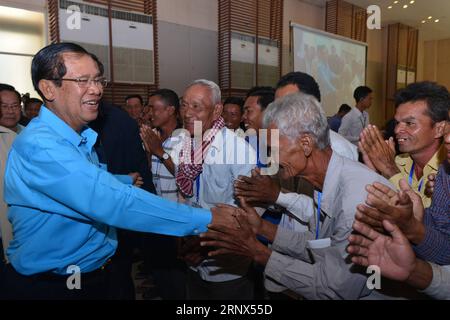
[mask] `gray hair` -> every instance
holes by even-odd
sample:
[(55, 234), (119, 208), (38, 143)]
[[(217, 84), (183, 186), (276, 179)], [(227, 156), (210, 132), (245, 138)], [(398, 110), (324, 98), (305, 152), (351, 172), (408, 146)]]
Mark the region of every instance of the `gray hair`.
[(315, 97), (299, 92), (301, 93), (291, 94), (276, 100), (264, 111), (263, 125), (265, 129), (272, 123), (278, 127), (280, 134), (288, 137), (291, 141), (295, 141), (301, 134), (310, 134), (314, 139), (318, 149), (322, 150), (330, 145), (329, 130), (327, 119), (322, 107)]
[(195, 85), (200, 85), (208, 88), (211, 94), (211, 98), (213, 105), (220, 104), (221, 102), (221, 91), (218, 85), (214, 82), (209, 80), (203, 79), (199, 79), (194, 81), (188, 85), (187, 89)]

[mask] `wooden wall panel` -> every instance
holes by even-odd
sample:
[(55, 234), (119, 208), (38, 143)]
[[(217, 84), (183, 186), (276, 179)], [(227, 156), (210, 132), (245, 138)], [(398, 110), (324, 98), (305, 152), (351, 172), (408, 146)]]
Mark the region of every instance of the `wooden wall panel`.
[(392, 117), (395, 112), (395, 107), (394, 96), (397, 90), (405, 87), (410, 83), (416, 81), (417, 75), (417, 62), (418, 40), (418, 30), (403, 24), (397, 23), (388, 26), (388, 40), (387, 53), (386, 72), (385, 113), (388, 119)]
[(367, 36), (367, 28), (366, 24), (367, 18), (367, 13), (365, 9), (341, 0), (331, 0), (326, 3), (326, 14), (325, 31), (336, 34), (359, 41), (366, 42)]
[[(242, 89), (233, 88), (232, 79), (233, 75), (231, 57), (231, 32), (237, 32), (253, 36), (256, 38), (266, 38), (276, 41), (279, 50), (278, 60), (279, 64), (278, 69), (278, 76), (281, 76), (282, 54), (283, 0), (218, 0), (218, 18), (219, 24), (218, 33), (218, 56), (219, 84), (222, 90), (223, 97), (234, 95), (240, 96), (245, 95), (246, 90)], [(259, 81), (258, 73), (266, 69), (255, 67), (255, 83), (257, 86)], [(255, 61), (258, 61), (258, 46), (256, 46), (256, 54)]]
[[(150, 85), (122, 83), (114, 81), (113, 67), (110, 67), (112, 80), (104, 90), (104, 98), (118, 105), (123, 105), (125, 97), (130, 94), (139, 94), (143, 96), (144, 100), (147, 100), (148, 95), (159, 88), (159, 68), (158, 45), (158, 30), (157, 7), (157, 0), (84, 0), (85, 2), (107, 6), (110, 10), (115, 9), (126, 11), (131, 11), (145, 14), (152, 15), (154, 46), (154, 69), (155, 83)], [(56, 43), (60, 41), (59, 32), (58, 7), (58, 0), (47, 0), (49, 21), (49, 35), (51, 43)], [(110, 49), (110, 61), (113, 61), (113, 53)], [(110, 48), (112, 48), (112, 39), (110, 35)]]
[(48, 29), (49, 35), (50, 43), (57, 43), (60, 41), (59, 24), (59, 23), (58, 0), (48, 0), (47, 6), (48, 10), (48, 21), (49, 31)]

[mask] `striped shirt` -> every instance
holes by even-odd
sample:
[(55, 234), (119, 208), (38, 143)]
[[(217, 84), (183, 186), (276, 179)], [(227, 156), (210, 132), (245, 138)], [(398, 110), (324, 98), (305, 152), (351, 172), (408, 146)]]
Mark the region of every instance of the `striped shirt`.
[(424, 220), (425, 228), (426, 228), (424, 240), (418, 245), (414, 247), (417, 256), (422, 259), (441, 265), (450, 265), (450, 203), (449, 199), (450, 189), (450, 166), (448, 162), (441, 165), (437, 175), (431, 206), (425, 210)]
[[(166, 199), (173, 201), (178, 201), (178, 191), (176, 183), (175, 176), (168, 170), (164, 164), (160, 159), (153, 155), (152, 156), (152, 168), (153, 182), (156, 190), (156, 194)], [(181, 135), (171, 136), (165, 140), (163, 144), (163, 148), (165, 152), (169, 154), (174, 164), (177, 164), (180, 150), (179, 150), (182, 146), (182, 142)]]

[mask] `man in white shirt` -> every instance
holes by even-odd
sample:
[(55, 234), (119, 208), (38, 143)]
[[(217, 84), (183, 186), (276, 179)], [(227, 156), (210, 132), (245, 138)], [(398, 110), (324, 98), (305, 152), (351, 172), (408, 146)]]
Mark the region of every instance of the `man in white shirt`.
[(353, 96), (356, 102), (356, 106), (352, 108), (352, 110), (343, 117), (342, 120), (341, 125), (338, 132), (348, 140), (352, 143), (357, 146), (359, 141), (361, 132), (368, 126), (369, 122), (369, 116), (366, 110), (369, 109), (372, 104), (373, 98), (373, 91), (369, 87), (365, 86), (360, 86), (355, 89)]
[[(194, 207), (209, 208), (221, 203), (236, 205), (233, 186), (234, 181), (240, 175), (248, 176), (256, 163), (256, 155), (254, 150), (242, 137), (238, 137), (234, 132), (226, 128), (223, 118), (220, 116), (222, 112), (221, 95), (219, 87), (213, 82), (206, 80), (197, 80), (187, 87), (183, 95), (182, 103), (184, 127), (189, 132), (190, 136), (194, 136), (195, 128), (202, 133), (202, 140), (194, 138), (193, 152), (189, 152), (191, 141), (184, 145), (176, 171), (176, 181), (180, 192), (186, 199), (186, 203)], [(211, 259), (206, 259), (197, 266), (193, 266), (188, 270), (187, 281), (187, 299), (220, 300), (253, 299), (253, 283), (247, 276), (251, 260), (236, 256), (228, 256)], [(200, 121), (201, 131), (198, 125)]]

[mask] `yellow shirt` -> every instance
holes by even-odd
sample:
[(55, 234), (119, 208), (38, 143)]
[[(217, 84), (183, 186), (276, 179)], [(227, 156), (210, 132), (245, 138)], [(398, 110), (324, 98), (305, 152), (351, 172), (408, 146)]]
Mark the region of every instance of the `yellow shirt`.
[[(418, 179), (417, 178), (415, 172), (413, 172), (412, 181), (411, 185), (412, 189), (420, 194), (424, 207), (427, 208), (431, 205), (431, 198), (426, 196), (424, 193), (426, 185), (428, 181), (428, 175), (432, 173), (436, 174), (438, 170), (439, 166), (446, 158), (446, 154), (447, 152), (443, 145), (439, 149), (428, 162), (423, 169), (423, 175), (421, 179)], [(398, 155), (395, 159), (396, 164), (400, 171), (400, 172), (390, 178), (389, 181), (399, 189), (399, 183), (401, 179), (406, 179), (407, 182), (409, 182), (409, 178), (413, 162), (412, 158), (408, 154), (404, 154)], [(421, 185), (421, 188), (419, 192), (419, 185)], [(421, 184), (421, 180), (423, 181)]]

